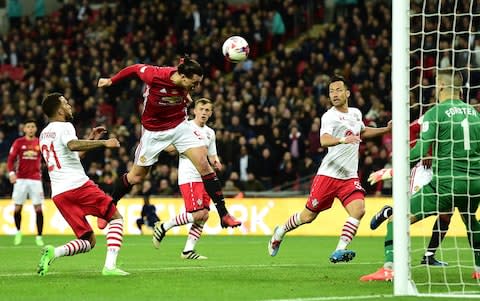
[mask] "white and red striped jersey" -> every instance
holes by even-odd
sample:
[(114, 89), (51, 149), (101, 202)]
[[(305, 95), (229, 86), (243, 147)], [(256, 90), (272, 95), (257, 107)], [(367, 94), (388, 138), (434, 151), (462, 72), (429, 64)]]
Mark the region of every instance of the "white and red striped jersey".
[(143, 93), (144, 101), (144, 107), (141, 118), (143, 126), (148, 130), (153, 131), (161, 131), (174, 128), (187, 118), (187, 114), (186, 109), (190, 100), (187, 97), (188, 91), (174, 84), (170, 79), (171, 75), (177, 71), (177, 67), (163, 67), (141, 64), (134, 64), (123, 69), (111, 78), (113, 84), (131, 76), (135, 75), (141, 79), (145, 84), (145, 88)]
[[(179, 159), (178, 178), (178, 183), (179, 185), (187, 183), (198, 182), (202, 182), (201, 176), (191, 161), (184, 155), (180, 155)], [(208, 148), (208, 156), (217, 155), (216, 141), (215, 136), (215, 131), (206, 125), (202, 127), (198, 126), (193, 120), (189, 120), (188, 122), (197, 137), (205, 142), (205, 146)]]
[[(358, 178), (359, 144), (339, 144), (339, 145), (328, 147), (328, 153), (322, 161), (321, 165), (318, 170), (317, 175), (323, 175), (339, 179), (343, 179)], [(335, 107), (331, 107), (321, 118), (321, 123), (320, 136), (324, 134), (329, 134), (335, 137), (340, 138), (352, 135), (359, 135), (365, 127), (360, 110), (349, 107), (347, 113), (340, 112)]]
[(78, 152), (72, 151), (68, 148), (67, 143), (72, 140), (78, 140), (74, 127), (70, 122), (51, 122), (43, 129), (40, 135), (40, 148), (44, 159), (47, 165), (51, 182), (52, 196), (53, 197), (59, 194), (79, 187), (86, 183), (89, 179), (84, 170), (80, 160)]

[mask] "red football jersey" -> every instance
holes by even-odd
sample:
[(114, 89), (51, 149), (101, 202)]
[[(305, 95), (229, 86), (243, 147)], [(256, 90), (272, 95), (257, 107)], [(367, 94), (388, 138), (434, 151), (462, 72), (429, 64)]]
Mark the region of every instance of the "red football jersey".
[(40, 180), (41, 178), (40, 167), (41, 169), (41, 156), (39, 144), (39, 140), (36, 136), (31, 140), (27, 140), (26, 137), (21, 137), (16, 139), (11, 147), (7, 161), (7, 165), (8, 171), (15, 171), (18, 179), (29, 179)]
[(141, 64), (134, 64), (123, 69), (111, 78), (112, 84), (134, 75), (138, 76), (145, 84), (145, 89), (143, 94), (144, 100), (144, 107), (141, 118), (143, 126), (148, 130), (153, 131), (161, 131), (171, 129), (175, 127), (187, 118), (187, 107), (189, 101), (187, 97), (188, 91), (175, 85), (170, 78), (173, 73), (177, 71), (177, 67), (163, 67)]

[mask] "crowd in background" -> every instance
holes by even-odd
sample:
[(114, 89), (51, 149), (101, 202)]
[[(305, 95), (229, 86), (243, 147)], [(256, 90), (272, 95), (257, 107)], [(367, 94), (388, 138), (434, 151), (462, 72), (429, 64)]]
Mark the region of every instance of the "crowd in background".
[[(391, 7), (383, 1), (360, 1), (336, 8), (334, 23), (325, 23), (325, 1), (293, 0), (264, 0), (242, 5), (230, 5), (221, 1), (125, 1), (92, 9), (87, 0), (76, 6), (67, 0), (62, 8), (46, 19), (22, 17), (14, 20), (17, 24), (0, 38), (0, 65), (9, 66), (11, 72), (0, 72), (0, 195), (9, 196), (11, 191), (5, 164), (10, 145), (21, 133), (22, 121), (32, 118), (38, 121), (39, 130), (44, 127), (46, 120), (41, 112), (40, 103), (46, 93), (60, 91), (71, 101), (75, 110), (75, 124), (79, 137), (85, 137), (92, 127), (102, 125), (122, 143), (119, 151), (99, 150), (88, 154), (83, 162), (88, 175), (107, 192), (111, 191), (113, 180), (131, 167), (135, 148), (141, 134), (140, 114), (142, 107), (142, 83), (136, 78), (107, 89), (95, 89), (98, 78), (113, 75), (127, 65), (138, 63), (160, 65), (176, 65), (183, 54), (189, 54), (204, 67), (205, 77), (201, 85), (193, 94), (193, 98), (206, 97), (214, 101), (214, 113), (209, 124), (217, 133), (217, 146), (224, 168), (219, 174), (227, 192), (277, 190), (308, 191), (311, 177), (316, 171), (326, 151), (319, 143), (320, 117), (330, 106), (327, 94), (328, 77), (335, 73), (342, 74), (349, 82), (352, 94), (349, 104), (362, 110), (366, 126), (384, 126), (391, 118), (392, 105), (391, 84)], [(366, 180), (370, 172), (388, 166), (391, 161), (391, 135), (363, 142), (360, 148), (360, 178), (368, 194), (390, 194), (391, 186), (370, 186)], [(132, 192), (141, 194), (147, 191), (159, 195), (177, 195), (177, 156), (162, 153), (145, 184)], [(249, 42), (251, 50), (249, 59), (234, 66), (221, 55), (221, 44), (230, 35), (241, 35)], [(412, 72), (412, 83), (422, 83), (426, 88), (411, 89), (411, 104), (432, 102), (432, 72), (428, 69), (422, 73)], [(433, 67), (437, 54), (421, 53), (413, 54), (411, 58)], [(478, 40), (462, 40), (458, 43), (467, 43), (467, 47), (480, 47)], [(472, 102), (480, 99), (473, 88), (467, 95)], [(313, 35), (304, 35), (314, 24), (320, 24)], [(421, 37), (412, 40), (412, 45), (424, 44)], [(459, 64), (451, 53), (449, 64)], [(459, 7), (466, 7), (469, 1), (464, 0)], [(473, 57), (471, 64), (480, 64)], [(411, 118), (418, 118), (418, 109)], [(472, 75), (471, 82), (479, 79)], [(46, 172), (43, 179), (48, 183)]]

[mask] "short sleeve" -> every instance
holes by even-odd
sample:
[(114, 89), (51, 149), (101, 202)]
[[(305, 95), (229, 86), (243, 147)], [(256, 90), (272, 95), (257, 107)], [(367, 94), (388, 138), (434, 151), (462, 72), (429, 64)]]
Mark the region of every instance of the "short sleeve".
[(62, 144), (67, 145), (68, 143), (69, 142), (73, 140), (78, 140), (78, 137), (76, 136), (76, 132), (74, 127), (73, 124), (68, 122), (69, 123), (65, 123), (65, 128), (63, 129), (61, 137), (60, 137)]
[(329, 111), (322, 116), (321, 121), (320, 136), (324, 134), (328, 134), (333, 135), (333, 131), (334, 129), (335, 123), (332, 117), (332, 114), (329, 114)]

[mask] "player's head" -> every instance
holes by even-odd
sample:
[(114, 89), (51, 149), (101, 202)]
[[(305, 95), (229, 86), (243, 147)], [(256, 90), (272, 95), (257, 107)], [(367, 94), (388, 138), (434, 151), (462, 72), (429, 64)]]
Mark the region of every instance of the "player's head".
[(330, 100), (335, 107), (342, 107), (346, 105), (350, 94), (346, 81), (342, 76), (338, 75), (334, 75), (330, 80), (329, 84), (328, 85), (329, 96)]
[(50, 120), (61, 121), (69, 121), (73, 120), (72, 108), (67, 99), (60, 93), (51, 93), (44, 98), (42, 102), (42, 110), (47, 116)]
[(199, 85), (203, 78), (203, 69), (199, 63), (186, 55), (182, 58), (181, 63), (177, 66), (177, 70), (181, 78), (180, 79), (179, 85), (188, 91), (192, 90), (198, 85)]
[(195, 101), (194, 111), (195, 119), (201, 126), (205, 125), (208, 120), (211, 116), (213, 112), (213, 105), (211, 101), (209, 99), (205, 98), (200, 98)]
[(37, 131), (37, 128), (36, 121), (32, 119), (27, 119), (23, 124), (23, 131), (28, 138), (33, 138), (35, 135)]
[(463, 77), (461, 72), (457, 71), (452, 68), (444, 68), (438, 70), (436, 80), (436, 96), (440, 101), (448, 99), (460, 99), (462, 94)]

